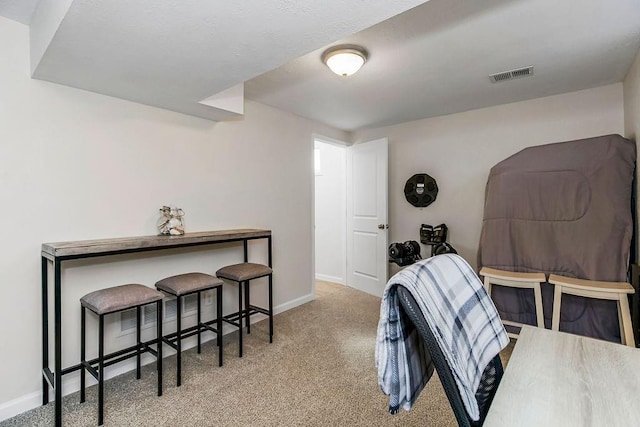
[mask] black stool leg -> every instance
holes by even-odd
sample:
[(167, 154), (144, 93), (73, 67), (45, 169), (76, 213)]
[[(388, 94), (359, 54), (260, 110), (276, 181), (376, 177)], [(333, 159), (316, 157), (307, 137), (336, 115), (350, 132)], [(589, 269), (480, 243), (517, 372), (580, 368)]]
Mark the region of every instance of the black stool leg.
[(141, 305), (136, 308), (136, 340), (137, 344), (136, 351), (137, 349), (136, 366), (136, 378), (139, 379), (141, 378)]
[(98, 425), (103, 425), (104, 405), (104, 315), (100, 314), (99, 317), (99, 330), (98, 371)]
[(246, 318), (246, 322), (247, 334), (250, 334), (250, 284), (248, 280), (244, 282), (245, 290), (245, 302)]
[(268, 290), (269, 306), (269, 342), (272, 343), (273, 341), (273, 307), (272, 286), (272, 275), (268, 275), (269, 281), (269, 286)]
[(222, 366), (223, 362), (222, 330), (222, 286), (218, 286), (216, 289), (216, 293), (217, 313), (216, 311), (217, 319), (217, 324), (216, 329), (217, 335), (216, 339), (219, 350), (219, 366)]
[(182, 339), (181, 328), (182, 306), (182, 300), (179, 295), (177, 298), (177, 340), (176, 344), (177, 348), (177, 386), (179, 387), (181, 384), (181, 343)]
[(202, 328), (201, 319), (201, 293), (199, 290), (197, 293), (197, 353), (200, 354), (201, 352), (201, 332)]
[(162, 334), (162, 320), (163, 318), (162, 313), (163, 301), (159, 300), (156, 304), (157, 304), (157, 360), (158, 384), (158, 396), (162, 396), (162, 349), (163, 345)]
[(85, 334), (86, 336), (86, 328), (85, 324), (86, 320), (86, 310), (84, 306), (81, 306), (81, 353), (80, 357), (81, 361), (80, 378), (80, 403), (85, 402), (85, 378), (86, 376), (84, 363), (85, 363), (86, 356), (85, 352), (86, 342)]
[(238, 282), (238, 287), (239, 292), (238, 299), (238, 305), (239, 303), (238, 312), (238, 316), (239, 314), (238, 321), (239, 343), (239, 357), (242, 357), (243, 353), (243, 347), (242, 342), (243, 334), (242, 330), (243, 328), (242, 323), (243, 315), (243, 311), (242, 304), (243, 306), (242, 286), (242, 282)]

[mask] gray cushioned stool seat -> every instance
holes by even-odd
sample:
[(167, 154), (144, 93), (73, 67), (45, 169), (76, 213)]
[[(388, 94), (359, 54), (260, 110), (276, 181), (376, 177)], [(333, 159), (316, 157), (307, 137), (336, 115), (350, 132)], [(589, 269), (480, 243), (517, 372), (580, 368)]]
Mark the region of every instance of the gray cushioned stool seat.
[[(224, 316), (223, 320), (228, 323), (238, 328), (238, 339), (239, 357), (243, 356), (243, 319), (246, 326), (247, 334), (250, 334), (250, 317), (255, 314), (263, 314), (269, 316), (269, 342), (271, 343), (273, 339), (273, 306), (272, 283), (272, 268), (266, 265), (247, 262), (222, 267), (215, 273), (218, 278), (225, 279), (237, 283), (238, 287), (238, 311)], [(269, 304), (267, 309), (250, 304), (250, 280), (264, 277), (268, 276), (268, 294)], [(247, 249), (245, 244), (245, 259), (247, 259)]]
[(159, 281), (155, 284), (156, 288), (176, 296), (179, 296), (203, 290), (207, 290), (223, 284), (223, 282), (216, 277), (208, 274), (195, 272), (177, 275), (165, 278)]
[(164, 295), (160, 292), (156, 290), (140, 284), (128, 284), (95, 291), (83, 296), (80, 301), (83, 306), (100, 315), (123, 310), (128, 308), (151, 303), (163, 299)]
[[(95, 291), (87, 294), (80, 299), (81, 305), (80, 389), (80, 403), (85, 402), (86, 372), (90, 373), (98, 382), (98, 425), (103, 425), (104, 415), (104, 370), (106, 366), (123, 361), (131, 357), (136, 357), (136, 378), (141, 379), (141, 355), (146, 352), (156, 357), (157, 379), (158, 396), (162, 396), (162, 318), (164, 293), (140, 284), (127, 284)], [(121, 350), (105, 354), (104, 335), (105, 315), (135, 308), (136, 316), (136, 344)], [(98, 316), (98, 358), (89, 361), (86, 357), (86, 312), (87, 308)], [(148, 304), (154, 304), (156, 308), (156, 339), (144, 342), (141, 338), (141, 329), (142, 307)], [(149, 347), (154, 344), (158, 345), (156, 351)]]
[(238, 282), (242, 282), (265, 276), (272, 274), (272, 269), (265, 265), (252, 263), (243, 263), (226, 266), (220, 269), (216, 272), (216, 276)]
[[(216, 343), (218, 347), (219, 366), (222, 366), (223, 351), (222, 342), (222, 292), (223, 282), (216, 277), (209, 274), (194, 272), (189, 272), (164, 278), (156, 282), (155, 286), (159, 290), (176, 297), (176, 332), (163, 336), (162, 341), (176, 350), (176, 373), (177, 387), (182, 385), (182, 340), (193, 335), (197, 335), (197, 352), (201, 354), (201, 332), (211, 331), (216, 334)], [(182, 299), (195, 294), (197, 304), (196, 317), (197, 315), (196, 325), (182, 329)], [(205, 322), (201, 321), (201, 293), (216, 290), (216, 318)]]

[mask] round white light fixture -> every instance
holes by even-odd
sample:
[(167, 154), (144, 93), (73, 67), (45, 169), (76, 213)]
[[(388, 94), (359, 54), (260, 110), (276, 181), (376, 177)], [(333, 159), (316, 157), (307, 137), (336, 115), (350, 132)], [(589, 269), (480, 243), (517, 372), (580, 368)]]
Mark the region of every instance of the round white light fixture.
[(322, 61), (336, 74), (343, 76), (350, 76), (359, 70), (366, 61), (368, 57), (367, 51), (363, 47), (352, 45), (339, 45), (327, 49), (322, 55)]

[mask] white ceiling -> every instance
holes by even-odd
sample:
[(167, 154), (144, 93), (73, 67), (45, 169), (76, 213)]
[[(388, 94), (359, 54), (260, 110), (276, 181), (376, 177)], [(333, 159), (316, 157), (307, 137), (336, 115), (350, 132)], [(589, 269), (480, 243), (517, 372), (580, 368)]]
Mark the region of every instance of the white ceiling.
[[(38, 0), (0, 0), (0, 15), (26, 23), (30, 22), (34, 77), (210, 119), (223, 119), (237, 114), (233, 108), (216, 108), (198, 103), (220, 92), (239, 94), (245, 81), (245, 97), (347, 130), (379, 126), (621, 82), (640, 47), (640, 1), (636, 0), (395, 0), (365, 0), (354, 2), (335, 0), (271, 0), (267, 2), (213, 2), (209, 0), (109, 0), (43, 0), (31, 20), (31, 14)], [(361, 71), (347, 79), (333, 74), (319, 61), (323, 49), (339, 43), (362, 44), (371, 56)], [(490, 84), (487, 74), (531, 65), (535, 67), (534, 76), (500, 83)]]
[(359, 1), (325, 0), (214, 1), (210, 0), (42, 0), (31, 21), (32, 77), (215, 120), (237, 115), (235, 108), (221, 109), (200, 102), (333, 41), (359, 31), (417, 5), (426, 0), (363, 0)]
[(0, 0), (0, 15), (5, 17), (28, 25), (31, 21), (31, 17), (40, 0)]
[[(640, 0), (489, 0), (479, 1), (457, 0), (432, 0), (424, 4), (340, 41), (363, 45), (370, 53), (370, 59), (357, 74), (346, 78), (332, 74), (320, 61), (322, 48), (246, 82), (245, 97), (347, 130), (381, 126), (599, 86), (622, 81), (640, 47)], [(488, 74), (534, 65), (534, 76), (494, 84), (489, 81)]]

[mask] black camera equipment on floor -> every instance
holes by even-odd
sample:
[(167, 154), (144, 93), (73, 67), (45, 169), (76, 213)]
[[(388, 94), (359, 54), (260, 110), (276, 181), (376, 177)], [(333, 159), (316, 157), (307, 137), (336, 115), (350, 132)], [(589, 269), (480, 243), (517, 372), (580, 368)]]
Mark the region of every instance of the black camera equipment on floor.
[(420, 250), (420, 244), (416, 241), (410, 240), (403, 243), (392, 243), (389, 247), (388, 252), (390, 259), (389, 261), (395, 263), (400, 266), (404, 266), (412, 264), (421, 259)]

